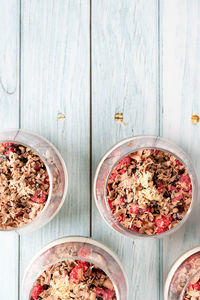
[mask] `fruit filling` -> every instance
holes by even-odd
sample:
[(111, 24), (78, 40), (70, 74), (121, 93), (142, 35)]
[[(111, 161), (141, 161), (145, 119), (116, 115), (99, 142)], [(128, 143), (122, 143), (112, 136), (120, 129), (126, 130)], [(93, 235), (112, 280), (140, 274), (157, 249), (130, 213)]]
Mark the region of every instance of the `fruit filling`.
[(52, 300), (65, 300), (69, 299), (90, 300), (116, 300), (116, 296), (114, 288), (112, 283), (108, 276), (99, 268), (93, 264), (85, 261), (79, 260), (70, 260), (57, 263), (50, 267), (40, 275), (35, 284), (32, 290), (31, 295), (31, 300), (37, 300), (41, 299)]
[(173, 155), (165, 151), (154, 149), (141, 149), (136, 152), (130, 154), (119, 161), (112, 171), (109, 177), (107, 187), (107, 197), (108, 205), (112, 213), (118, 222), (129, 230), (142, 234), (150, 235), (159, 234), (168, 231), (180, 222), (184, 217), (190, 206), (192, 198), (192, 184), (189, 176), (183, 164)]
[(46, 203), (49, 191), (49, 178), (47, 170), (43, 162), (38, 155), (29, 148), (20, 144), (10, 143), (0, 143), (0, 229), (10, 229), (20, 227), (31, 222), (41, 211), (44, 207)]

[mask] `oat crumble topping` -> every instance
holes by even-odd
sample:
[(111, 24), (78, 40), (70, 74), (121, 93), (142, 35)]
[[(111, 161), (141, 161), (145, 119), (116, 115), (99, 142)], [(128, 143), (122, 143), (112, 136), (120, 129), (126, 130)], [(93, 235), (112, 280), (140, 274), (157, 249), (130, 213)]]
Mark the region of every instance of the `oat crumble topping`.
[(187, 287), (183, 298), (183, 300), (200, 300), (200, 275), (194, 276), (200, 270), (200, 253), (199, 252), (189, 257), (179, 267), (176, 271), (173, 277), (171, 282), (170, 291), (169, 291), (169, 299), (176, 300), (179, 299), (181, 294), (187, 283), (194, 276), (194, 278), (191, 280), (190, 284)]
[(55, 264), (42, 273), (40, 277), (37, 280), (32, 290), (31, 296), (31, 300), (40, 300), (44, 299), (49, 300), (66, 300), (70, 299), (83, 300), (116, 300), (116, 296), (113, 285), (111, 281), (107, 275), (99, 268), (93, 264), (85, 261), (79, 260), (70, 260), (66, 261), (63, 261)]
[(132, 231), (142, 234), (150, 235), (162, 233), (172, 228), (182, 220), (187, 212), (190, 206), (192, 198), (192, 186), (190, 178), (184, 166), (176, 157), (165, 151), (153, 149), (140, 149), (139, 151), (132, 153), (121, 160), (115, 167), (109, 177), (107, 188), (107, 198), (109, 206), (114, 216), (123, 226)]
[(185, 292), (183, 300), (200, 300), (200, 274), (198, 274), (198, 275), (194, 277), (191, 281), (191, 282), (187, 287), (186, 292)]
[(47, 170), (43, 162), (38, 155), (29, 148), (20, 144), (8, 143), (0, 143), (0, 228), (5, 229), (17, 228), (31, 222), (41, 211), (45, 206), (49, 191), (49, 178)]

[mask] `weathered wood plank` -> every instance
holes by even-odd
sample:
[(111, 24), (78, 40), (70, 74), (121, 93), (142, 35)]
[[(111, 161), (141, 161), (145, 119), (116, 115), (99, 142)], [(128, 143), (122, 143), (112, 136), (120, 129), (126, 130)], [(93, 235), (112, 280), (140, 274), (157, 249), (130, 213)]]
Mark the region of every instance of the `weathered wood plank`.
[[(161, 39), (163, 68), (162, 66), (162, 87), (163, 109), (163, 133), (164, 137), (170, 138), (183, 147), (192, 159), (199, 178), (200, 174), (199, 146), (200, 136), (200, 126), (191, 124), (191, 115), (195, 113), (200, 113), (200, 63), (199, 59), (200, 47), (200, 2), (197, 0), (189, 0), (179, 1), (167, 0), (161, 2), (161, 24), (163, 29)], [(164, 240), (163, 248), (164, 270), (163, 269), (165, 278), (170, 266), (179, 255), (186, 250), (200, 243), (199, 230), (200, 230), (199, 213), (199, 203), (194, 213), (182, 229), (170, 237)]]
[[(0, 31), (0, 114), (1, 124), (0, 126), (1, 130), (8, 128), (15, 128), (19, 126), (19, 58), (19, 1), (11, 0), (12, 1), (2, 0), (0, 2), (0, 18), (1, 22)], [(0, 299), (7, 299), (8, 295), (10, 300), (16, 300), (18, 293), (18, 235), (15, 233), (6, 233), (2, 232), (0, 235), (0, 243), (1, 247), (0, 254), (0, 264), (1, 268), (0, 277), (1, 286), (0, 293)]]
[[(93, 0), (92, 11), (92, 113), (92, 146), (92, 159), (94, 172), (100, 158), (110, 147), (121, 139), (130, 136), (141, 134), (158, 134), (159, 128), (158, 75), (158, 12), (157, 1), (142, 1), (130, 0), (126, 1), (114, 0), (109, 1), (105, 0)], [(125, 238), (108, 227), (101, 218), (93, 201), (93, 237), (103, 241), (115, 251), (120, 257), (129, 277), (130, 289), (130, 300), (140, 300), (145, 299), (152, 300), (159, 299), (159, 242), (155, 240), (133, 240)], [(114, 117), (117, 112), (123, 113), (125, 124), (115, 122)]]
[[(32, 1), (22, 1), (22, 79), (21, 83), (22, 87), (21, 119), (22, 127), (39, 133), (47, 138), (57, 146), (66, 162), (69, 173), (69, 193), (62, 209), (55, 219), (43, 228), (30, 234), (21, 237), (21, 274), (31, 257), (46, 243), (63, 235), (89, 235), (89, 110), (89, 1), (74, 0), (70, 1), (61, 0), (57, 1), (52, 0)], [(57, 119), (58, 112), (64, 114), (66, 118), (62, 120)]]

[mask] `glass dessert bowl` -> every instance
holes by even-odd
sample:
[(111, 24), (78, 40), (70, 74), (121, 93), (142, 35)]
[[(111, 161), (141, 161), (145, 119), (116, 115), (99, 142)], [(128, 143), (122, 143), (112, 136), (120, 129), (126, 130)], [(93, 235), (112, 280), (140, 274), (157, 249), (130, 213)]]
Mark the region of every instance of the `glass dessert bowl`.
[(32, 261), (25, 272), (22, 287), (22, 299), (27, 300), (47, 299), (53, 295), (56, 299), (70, 299), (71, 294), (75, 299), (90, 300), (100, 299), (107, 300), (127, 300), (127, 280), (123, 269), (117, 257), (106, 247), (100, 243), (89, 238), (79, 237), (66, 237), (54, 241), (41, 250)]
[(195, 300), (200, 299), (200, 246), (194, 248), (189, 250), (179, 257), (176, 261), (171, 268), (169, 272), (165, 283), (164, 292), (164, 300)]
[(52, 219), (62, 206), (66, 195), (68, 179), (65, 163), (57, 150), (50, 142), (36, 134), (19, 129), (13, 129), (0, 132), (0, 163), (1, 168), (0, 175), (0, 230), (5, 231), (14, 230), (18, 232), (24, 232), (31, 231), (44, 225)]
[(160, 137), (146, 136), (138, 136), (121, 141), (105, 154), (98, 166), (95, 174), (93, 187), (96, 204), (101, 215), (112, 228), (130, 237), (162, 237), (175, 231), (187, 220), (197, 196), (197, 178), (191, 162), (189, 158), (185, 152), (175, 144)]

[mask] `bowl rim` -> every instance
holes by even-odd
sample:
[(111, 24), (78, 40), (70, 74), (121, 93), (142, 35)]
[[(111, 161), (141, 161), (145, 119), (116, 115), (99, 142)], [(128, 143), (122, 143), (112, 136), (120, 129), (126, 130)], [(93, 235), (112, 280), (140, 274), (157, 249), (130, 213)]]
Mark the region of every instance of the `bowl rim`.
[[(93, 182), (93, 194), (97, 208), (101, 216), (104, 220), (109, 226), (112, 230), (116, 231), (125, 236), (127, 236), (119, 230), (114, 229), (110, 223), (108, 222), (103, 213), (99, 208), (99, 205), (97, 199), (96, 192), (96, 188), (98, 176), (103, 163), (106, 159), (115, 149), (119, 147), (125, 143), (130, 142), (134, 140), (151, 139), (155, 140), (155, 145), (158, 139), (158, 141), (169, 143), (169, 147), (170, 146), (174, 147), (185, 155), (192, 171), (193, 178), (189, 177), (192, 181), (192, 186), (196, 185), (195, 190), (193, 187), (192, 195), (192, 199), (188, 210), (186, 214), (182, 220), (176, 225), (171, 229), (165, 232), (157, 234), (151, 235), (141, 234), (133, 232), (123, 226), (118, 222), (119, 227), (126, 232), (128, 237), (132, 238), (155, 239), (160, 239), (167, 236), (172, 234), (176, 231), (180, 229), (185, 222), (186, 222), (190, 215), (195, 202), (197, 201), (198, 195), (198, 182), (196, 172), (194, 168), (193, 164), (188, 154), (178, 145), (172, 141), (163, 137), (154, 135), (136, 135), (121, 140), (117, 143), (112, 146), (101, 158), (98, 163), (95, 172)], [(166, 149), (154, 146), (147, 146), (146, 148), (153, 148), (157, 149), (164, 150), (170, 153), (181, 160), (178, 155)], [(143, 147), (139, 147), (134, 150), (136, 151), (140, 149), (146, 149)], [(120, 157), (119, 162), (125, 155)], [(186, 164), (183, 162), (184, 166)]]
[[(43, 247), (34, 255), (29, 263), (25, 269), (23, 276), (22, 283), (22, 290), (23, 292), (23, 287), (25, 283), (26, 276), (28, 272), (28, 271), (32, 265), (43, 253), (52, 248), (59, 245), (70, 242), (86, 243), (91, 244), (102, 249), (108, 253), (111, 257), (113, 257), (119, 266), (122, 272), (124, 277), (127, 290), (127, 298), (128, 300), (129, 290), (128, 277), (124, 267), (121, 262), (117, 255), (107, 246), (100, 242), (94, 239), (89, 237), (72, 235), (73, 236), (66, 236), (59, 238), (56, 239), (50, 242)], [(118, 290), (115, 285), (115, 284), (112, 280), (112, 282), (118, 294)], [(112, 279), (111, 276), (108, 277)], [(61, 261), (65, 259), (60, 260)]]
[(198, 252), (200, 252), (200, 246), (196, 246), (182, 253), (174, 262), (171, 266), (167, 274), (165, 281), (163, 292), (164, 300), (168, 300), (168, 294), (171, 281), (175, 273), (175, 272), (187, 258)]
[(50, 189), (46, 203), (44, 207), (37, 217), (33, 219), (30, 223), (24, 224), (23, 226), (7, 229), (1, 229), (0, 227), (0, 232), (17, 232), (21, 234), (21, 233), (26, 232), (31, 232), (36, 230), (44, 226), (52, 220), (57, 214), (60, 210), (62, 206), (63, 205), (67, 194), (68, 188), (69, 177), (67, 169), (65, 162), (57, 148), (47, 139), (39, 134), (28, 130), (25, 130), (21, 128), (7, 128), (9, 129), (1, 130), (0, 133), (13, 132), (17, 132), (15, 138), (17, 138), (18, 132), (26, 133), (26, 134), (38, 137), (52, 147), (59, 159), (63, 169), (64, 177), (65, 184), (62, 198), (59, 205), (57, 209), (52, 215), (51, 217), (41, 224), (36, 226), (35, 228), (29, 229), (30, 225), (33, 225), (39, 217), (43, 214), (46, 209), (52, 195), (52, 176), (48, 166), (47, 165), (44, 160), (38, 152), (37, 150), (25, 143), (21, 142), (16, 139), (17, 140), (6, 139), (8, 140), (0, 140), (0, 142), (8, 141), (21, 144), (27, 147), (28, 147), (38, 155), (42, 161), (44, 163), (49, 175), (51, 184)]

